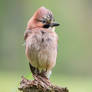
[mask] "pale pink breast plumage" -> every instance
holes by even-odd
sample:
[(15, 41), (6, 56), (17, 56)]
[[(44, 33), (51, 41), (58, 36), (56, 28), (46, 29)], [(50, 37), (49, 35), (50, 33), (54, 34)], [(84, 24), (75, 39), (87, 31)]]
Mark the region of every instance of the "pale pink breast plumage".
[(50, 70), (54, 67), (56, 63), (57, 49), (57, 36), (55, 32), (51, 30), (47, 29), (45, 30), (42, 28), (38, 28), (40, 29), (34, 28), (36, 29), (28, 30), (27, 30), (25, 34), (27, 35), (26, 42), (26, 53), (27, 57), (32, 65), (33, 66), (39, 69), (45, 70), (49, 71)]

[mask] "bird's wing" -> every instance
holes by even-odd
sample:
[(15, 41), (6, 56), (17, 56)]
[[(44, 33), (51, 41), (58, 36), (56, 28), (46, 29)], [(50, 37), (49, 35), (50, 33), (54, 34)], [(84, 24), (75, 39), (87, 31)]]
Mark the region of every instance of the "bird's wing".
[(27, 39), (29, 32), (31, 35), (32, 31), (30, 30), (26, 30), (24, 33), (24, 40), (26, 40), (26, 37)]

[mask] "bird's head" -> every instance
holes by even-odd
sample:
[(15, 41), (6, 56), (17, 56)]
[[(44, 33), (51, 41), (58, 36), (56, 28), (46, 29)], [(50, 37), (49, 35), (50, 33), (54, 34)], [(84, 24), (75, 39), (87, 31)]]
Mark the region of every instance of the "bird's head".
[(47, 28), (52, 27), (59, 26), (59, 24), (55, 22), (55, 20), (53, 16), (52, 12), (44, 7), (42, 7), (37, 10), (29, 21), (27, 27), (27, 29), (39, 28), (37, 27), (42, 28)]

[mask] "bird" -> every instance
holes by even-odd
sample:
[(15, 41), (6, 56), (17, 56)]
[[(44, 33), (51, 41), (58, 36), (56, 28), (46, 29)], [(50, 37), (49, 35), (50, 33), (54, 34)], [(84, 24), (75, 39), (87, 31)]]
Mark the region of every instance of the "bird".
[(32, 74), (37, 76), (38, 75), (43, 76), (41, 77), (45, 77), (49, 79), (53, 68), (56, 64), (57, 51), (58, 37), (58, 36), (55, 31), (55, 27), (60, 25), (59, 23), (55, 22), (55, 20), (52, 11), (48, 9), (43, 6), (39, 8), (38, 8), (31, 18), (29, 20), (27, 25), (26, 30), (24, 33), (25, 47), (25, 52), (26, 56), (29, 61), (30, 71), (31, 69)]

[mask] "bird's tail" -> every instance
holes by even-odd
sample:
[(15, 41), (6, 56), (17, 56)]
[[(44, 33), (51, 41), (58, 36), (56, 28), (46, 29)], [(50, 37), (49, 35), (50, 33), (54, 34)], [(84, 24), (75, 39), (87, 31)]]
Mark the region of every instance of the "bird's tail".
[(34, 67), (29, 63), (30, 69), (33, 75), (34, 75), (37, 74), (35, 75), (39, 74), (39, 70), (38, 69)]

